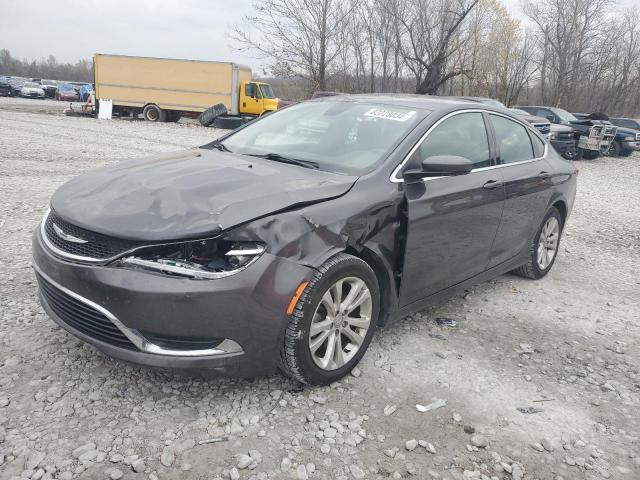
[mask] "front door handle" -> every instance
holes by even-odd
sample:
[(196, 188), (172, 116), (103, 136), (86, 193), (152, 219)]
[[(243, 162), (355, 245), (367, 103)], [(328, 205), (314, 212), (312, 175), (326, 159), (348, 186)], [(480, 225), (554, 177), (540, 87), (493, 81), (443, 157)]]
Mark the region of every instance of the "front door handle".
[(498, 180), (488, 180), (483, 186), (484, 190), (485, 189), (491, 190), (500, 187), (504, 183)]
[(544, 171), (541, 171), (538, 175), (539, 178), (545, 180), (550, 179), (552, 175), (548, 172)]

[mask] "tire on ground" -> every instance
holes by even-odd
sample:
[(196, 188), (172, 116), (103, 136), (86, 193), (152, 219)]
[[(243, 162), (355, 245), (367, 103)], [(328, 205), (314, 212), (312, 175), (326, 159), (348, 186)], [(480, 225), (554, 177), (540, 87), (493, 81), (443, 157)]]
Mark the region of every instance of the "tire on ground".
[[(537, 280), (545, 276), (551, 269), (558, 255), (564, 224), (564, 220), (561, 214), (557, 208), (551, 207), (542, 221), (529, 247), (529, 257), (527, 263), (512, 271), (512, 273), (523, 277)], [(553, 216), (557, 218), (560, 227), (557, 247), (554, 257), (547, 267), (543, 270), (539, 268), (537, 260), (538, 242), (544, 226), (548, 219)]]
[[(369, 345), (378, 321), (380, 309), (380, 291), (376, 276), (371, 267), (361, 259), (344, 253), (340, 253), (326, 261), (315, 273), (303, 291), (287, 321), (287, 326), (281, 349), (280, 368), (285, 374), (302, 383), (313, 385), (325, 385), (335, 381), (349, 373), (360, 360), (366, 351)], [(339, 280), (347, 277), (355, 277), (363, 281), (370, 291), (372, 303), (370, 323), (361, 345), (353, 358), (342, 367), (332, 370), (326, 370), (319, 367), (313, 360), (309, 346), (310, 326), (317, 307), (325, 293)]]
[(220, 116), (213, 121), (213, 125), (215, 128), (232, 130), (237, 128), (241, 126), (245, 123), (242, 117)]
[(179, 121), (182, 115), (183, 114), (179, 111), (173, 110), (168, 110), (166, 113), (166, 122), (170, 122), (174, 123)]
[(162, 122), (166, 121), (166, 114), (167, 112), (161, 109), (155, 104), (149, 104), (144, 107), (143, 112), (143, 116), (145, 120), (153, 122)]
[(211, 125), (218, 116), (227, 114), (227, 110), (224, 104), (216, 104), (203, 112), (199, 115), (198, 119), (201, 125), (207, 127)]

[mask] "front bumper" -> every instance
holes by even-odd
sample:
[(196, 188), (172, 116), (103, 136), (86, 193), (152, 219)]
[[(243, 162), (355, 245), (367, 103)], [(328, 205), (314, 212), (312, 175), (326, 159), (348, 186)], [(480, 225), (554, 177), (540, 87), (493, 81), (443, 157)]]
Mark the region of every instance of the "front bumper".
[[(33, 236), (33, 264), (40, 287), (39, 298), (45, 310), (53, 320), (68, 331), (110, 356), (126, 361), (155, 367), (176, 368), (207, 368), (227, 374), (250, 377), (270, 373), (276, 370), (287, 317), (286, 309), (299, 284), (311, 275), (311, 268), (266, 253), (250, 267), (230, 277), (214, 280), (198, 280), (170, 277), (133, 269), (72, 263), (56, 257), (44, 246), (39, 228)], [(205, 348), (182, 352), (159, 346), (155, 338), (170, 339), (174, 345), (180, 339), (218, 339), (222, 341)], [(61, 295), (75, 303), (68, 305), (57, 299)], [(110, 324), (98, 332), (94, 327), (101, 322)], [(115, 338), (113, 332), (123, 332), (126, 338)], [(139, 336), (138, 341), (129, 342), (132, 333)]]
[(619, 143), (621, 143), (622, 150), (633, 151), (640, 150), (640, 141), (624, 141)]
[(550, 141), (555, 150), (561, 155), (575, 148), (575, 140), (560, 140), (552, 139)]

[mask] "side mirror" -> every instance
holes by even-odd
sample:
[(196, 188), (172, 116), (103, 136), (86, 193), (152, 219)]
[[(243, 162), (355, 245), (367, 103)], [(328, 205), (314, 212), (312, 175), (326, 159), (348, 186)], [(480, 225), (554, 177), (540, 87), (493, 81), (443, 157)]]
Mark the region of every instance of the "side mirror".
[(418, 179), (428, 177), (455, 176), (467, 174), (471, 172), (474, 165), (472, 161), (464, 157), (449, 155), (439, 155), (426, 158), (421, 163), (421, 169), (414, 169), (405, 171), (403, 175), (406, 179)]

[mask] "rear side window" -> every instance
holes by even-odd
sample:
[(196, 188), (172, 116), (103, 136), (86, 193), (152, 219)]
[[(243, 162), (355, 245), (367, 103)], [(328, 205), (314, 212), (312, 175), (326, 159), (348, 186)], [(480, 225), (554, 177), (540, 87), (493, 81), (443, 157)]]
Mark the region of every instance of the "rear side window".
[(482, 114), (474, 112), (458, 114), (446, 119), (430, 132), (413, 155), (412, 162), (416, 166), (423, 160), (432, 156), (443, 155), (461, 156), (474, 162), (474, 168), (490, 167), (491, 161), (488, 138)]
[(535, 158), (539, 158), (544, 156), (544, 152), (545, 146), (544, 142), (532, 132), (528, 131), (533, 147)]
[(531, 140), (527, 131), (526, 127), (516, 122), (505, 117), (491, 114), (491, 120), (495, 131), (500, 161), (503, 165), (504, 164), (528, 160), (535, 158)]
[(249, 84), (245, 84), (245, 96), (251, 97), (255, 97), (256, 95), (255, 88), (255, 84), (251, 83), (247, 83)]

